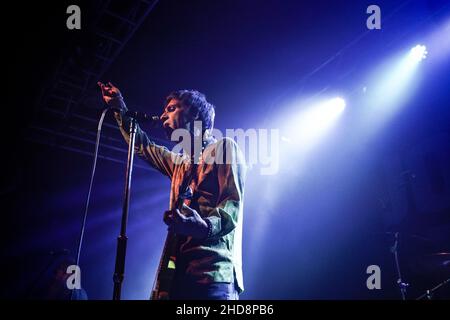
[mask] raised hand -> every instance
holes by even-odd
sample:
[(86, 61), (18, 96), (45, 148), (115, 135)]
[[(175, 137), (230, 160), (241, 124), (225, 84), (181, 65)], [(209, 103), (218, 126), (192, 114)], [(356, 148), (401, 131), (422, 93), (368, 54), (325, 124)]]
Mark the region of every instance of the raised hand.
[(97, 83), (101, 89), (102, 95), (102, 97), (105, 103), (109, 105), (112, 99), (117, 98), (117, 97), (122, 98), (122, 96), (120, 90), (110, 82), (106, 83), (108, 84), (104, 84), (101, 82), (97, 82)]

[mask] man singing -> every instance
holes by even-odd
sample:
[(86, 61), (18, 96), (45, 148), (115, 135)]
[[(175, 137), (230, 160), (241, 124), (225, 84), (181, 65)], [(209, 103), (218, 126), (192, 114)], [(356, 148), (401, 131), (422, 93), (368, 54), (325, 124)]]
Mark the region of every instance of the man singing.
[[(152, 142), (143, 130), (137, 127), (135, 146), (135, 152), (153, 167), (171, 179), (170, 210), (165, 213), (165, 221), (171, 231), (179, 237), (176, 261), (176, 270), (169, 299), (191, 299), (236, 300), (243, 289), (242, 260), (241, 256), (244, 184), (246, 167), (241, 151), (233, 139), (227, 138), (216, 141), (211, 134), (213, 129), (215, 113), (213, 105), (208, 102), (202, 93), (192, 90), (180, 90), (171, 93), (167, 98), (163, 112), (160, 117), (169, 139), (175, 130), (183, 128), (190, 138), (190, 144), (184, 143), (183, 153), (173, 152)], [(129, 143), (129, 130), (130, 118), (125, 115), (127, 108), (119, 89), (110, 83), (106, 84), (99, 83), (104, 101), (115, 110), (114, 114), (125, 140)], [(187, 175), (191, 178), (189, 185), (193, 192), (192, 198), (185, 201), (181, 210), (174, 208), (179, 195), (179, 187)]]

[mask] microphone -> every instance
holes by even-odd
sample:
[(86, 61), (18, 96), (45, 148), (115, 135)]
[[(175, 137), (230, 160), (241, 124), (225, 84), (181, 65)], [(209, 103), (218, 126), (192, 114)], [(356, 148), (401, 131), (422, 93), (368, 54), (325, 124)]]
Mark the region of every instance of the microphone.
[(162, 122), (159, 117), (160, 116), (153, 115), (149, 115), (144, 112), (138, 111), (134, 111), (130, 110), (124, 111), (124, 109), (123, 108), (113, 107), (110, 106), (109, 108), (116, 112), (120, 112), (122, 116), (127, 116), (136, 120), (140, 122), (146, 122), (151, 124), (155, 126), (163, 124), (162, 123)]
[(151, 115), (149, 115), (143, 112), (137, 111), (130, 111), (130, 110), (125, 112), (125, 115), (132, 118), (136, 119), (138, 121), (143, 121), (150, 122), (154, 124), (160, 124), (161, 122), (159, 116)]

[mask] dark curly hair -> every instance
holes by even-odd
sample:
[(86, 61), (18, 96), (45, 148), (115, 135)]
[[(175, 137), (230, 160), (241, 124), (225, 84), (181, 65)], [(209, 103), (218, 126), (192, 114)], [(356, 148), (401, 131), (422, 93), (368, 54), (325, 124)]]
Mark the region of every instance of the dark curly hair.
[(214, 126), (215, 110), (214, 105), (210, 103), (206, 100), (206, 96), (202, 93), (198, 91), (194, 90), (179, 90), (171, 92), (166, 99), (166, 104), (172, 99), (176, 99), (180, 101), (183, 105), (189, 108), (189, 112), (194, 116), (198, 116), (197, 120), (202, 121), (202, 125), (204, 129), (212, 130)]

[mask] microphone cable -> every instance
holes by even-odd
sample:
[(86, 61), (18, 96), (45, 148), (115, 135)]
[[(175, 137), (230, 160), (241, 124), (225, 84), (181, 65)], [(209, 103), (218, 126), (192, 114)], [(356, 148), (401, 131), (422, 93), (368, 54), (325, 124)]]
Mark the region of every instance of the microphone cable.
[[(85, 230), (88, 212), (93, 183), (95, 174), (98, 155), (98, 152), (100, 141), (102, 127), (106, 113), (112, 108), (106, 108), (102, 113), (98, 124), (97, 131), (95, 147), (93, 164), (91, 174), (89, 188), (86, 201), (84, 213), (77, 245), (76, 260), (76, 266), (79, 267), (80, 257), (81, 251)], [(72, 301), (74, 297), (74, 289), (72, 289), (71, 296)]]

